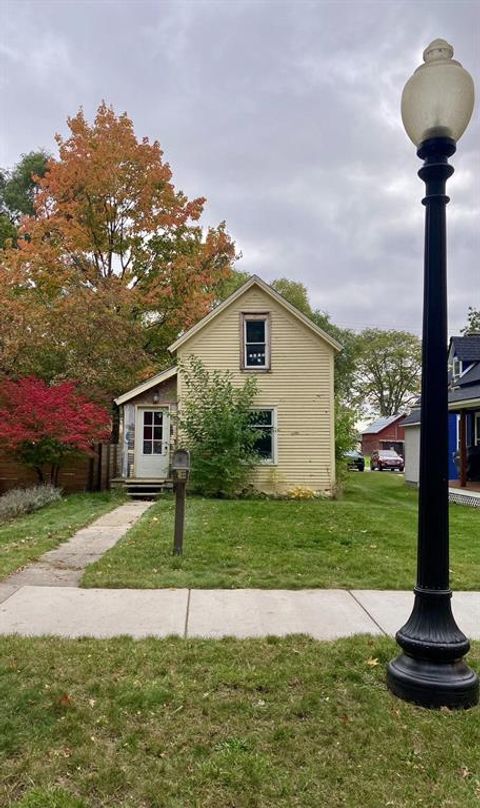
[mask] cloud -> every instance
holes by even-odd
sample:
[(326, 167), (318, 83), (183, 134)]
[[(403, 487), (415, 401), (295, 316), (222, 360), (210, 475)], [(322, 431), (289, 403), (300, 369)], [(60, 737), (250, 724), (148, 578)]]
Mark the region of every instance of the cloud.
[[(388, 325), (420, 331), (423, 260), (423, 185), (416, 175), (420, 164), (402, 126), (399, 111), (401, 88), (421, 59), (423, 47), (440, 35), (453, 42), (456, 56), (478, 80), (480, 73), (478, 38), (479, 13), (475, 4), (458, 0), (442, 2), (293, 2), (149, 2), (27, 2), (5, 3), (10, 20), (3, 24), (0, 47), (7, 51), (2, 86), (4, 116), (10, 123), (0, 138), (0, 165), (12, 164), (21, 152), (43, 145), (53, 149), (52, 136), (82, 104), (90, 117), (103, 97), (133, 118), (137, 134), (159, 139), (173, 170), (176, 184), (190, 196), (207, 196), (205, 222), (213, 225), (224, 219), (244, 256), (238, 266), (271, 280), (282, 275), (306, 283), (315, 306), (327, 310), (338, 324), (356, 326)], [(453, 159), (456, 171), (449, 184), (449, 278), (451, 326), (457, 331), (465, 321), (468, 305), (480, 305), (480, 285), (478, 273), (479, 236), (480, 122), (473, 120)]]

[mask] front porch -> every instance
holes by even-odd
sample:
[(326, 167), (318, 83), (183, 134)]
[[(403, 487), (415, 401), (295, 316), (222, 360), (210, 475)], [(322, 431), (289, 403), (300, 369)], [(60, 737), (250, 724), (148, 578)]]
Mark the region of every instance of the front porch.
[(449, 483), (449, 501), (459, 504), (467, 505), (471, 507), (476, 507), (480, 508), (480, 482), (468, 481), (467, 480), (463, 486), (460, 480), (451, 480)]
[(176, 385), (177, 368), (173, 367), (154, 376), (116, 399), (115, 402), (119, 409), (119, 423), (116, 473), (111, 483), (113, 487), (121, 488), (132, 498), (157, 498), (161, 492), (172, 490), (170, 456), (175, 444), (175, 432), (173, 415), (176, 409), (177, 393)]

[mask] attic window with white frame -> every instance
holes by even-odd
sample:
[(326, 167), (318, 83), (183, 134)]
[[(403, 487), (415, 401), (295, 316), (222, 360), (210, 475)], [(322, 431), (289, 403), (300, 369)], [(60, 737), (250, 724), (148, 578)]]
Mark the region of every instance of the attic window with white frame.
[(269, 351), (270, 338), (269, 317), (268, 313), (254, 314), (244, 313), (242, 316), (242, 349), (241, 365), (243, 369), (254, 370), (268, 370), (270, 367), (270, 349)]
[(462, 373), (462, 362), (455, 356), (452, 361), (452, 376), (454, 381), (455, 381), (459, 378)]

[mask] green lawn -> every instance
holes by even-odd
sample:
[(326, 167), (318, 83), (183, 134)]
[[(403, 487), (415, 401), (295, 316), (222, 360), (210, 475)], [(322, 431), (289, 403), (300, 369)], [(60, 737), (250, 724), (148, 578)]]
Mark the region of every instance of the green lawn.
[[(345, 497), (338, 501), (244, 501), (210, 500), (191, 497), (187, 502), (185, 547), (182, 559), (172, 557), (172, 543), (174, 506), (171, 498), (161, 500), (152, 507), (119, 544), (85, 572), (81, 585), (89, 587), (296, 588), (311, 587), (370, 588), (411, 589), (415, 580), (417, 493), (405, 486), (401, 475), (350, 473)], [(451, 509), (451, 581), (455, 589), (477, 589), (480, 578), (480, 510), (452, 504)]]
[[(465, 712), (427, 711), (396, 700), (385, 688), (385, 664), (395, 652), (393, 640), (361, 637), (324, 644), (300, 636), (283, 639), (202, 641), (117, 639), (108, 641), (7, 638), (0, 639), (0, 805), (15, 808), (251, 808), (378, 808), (388, 806), (395, 808), (478, 808), (480, 797), (480, 708)], [(477, 643), (470, 659), (479, 669), (480, 649)]]
[(72, 494), (33, 513), (13, 520), (0, 526), (0, 579), (20, 568), (38, 559), (40, 555), (56, 546), (70, 537), (79, 529), (83, 527), (99, 516), (115, 507), (124, 500), (117, 494), (104, 492), (89, 494)]

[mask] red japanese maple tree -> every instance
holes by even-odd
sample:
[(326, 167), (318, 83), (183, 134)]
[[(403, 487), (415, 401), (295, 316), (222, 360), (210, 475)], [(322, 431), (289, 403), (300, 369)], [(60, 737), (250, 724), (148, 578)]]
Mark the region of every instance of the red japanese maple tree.
[(50, 481), (56, 485), (58, 481), (59, 470), (66, 457), (73, 454), (92, 454), (94, 442), (108, 439), (110, 432), (110, 417), (107, 410), (89, 401), (77, 392), (75, 384), (70, 382), (50, 386), (41, 379), (34, 377), (27, 377), (16, 381), (8, 380), (3, 382), (0, 397), (0, 440), (3, 449), (12, 453), (20, 462), (36, 470), (39, 482), (45, 482), (47, 466)]

